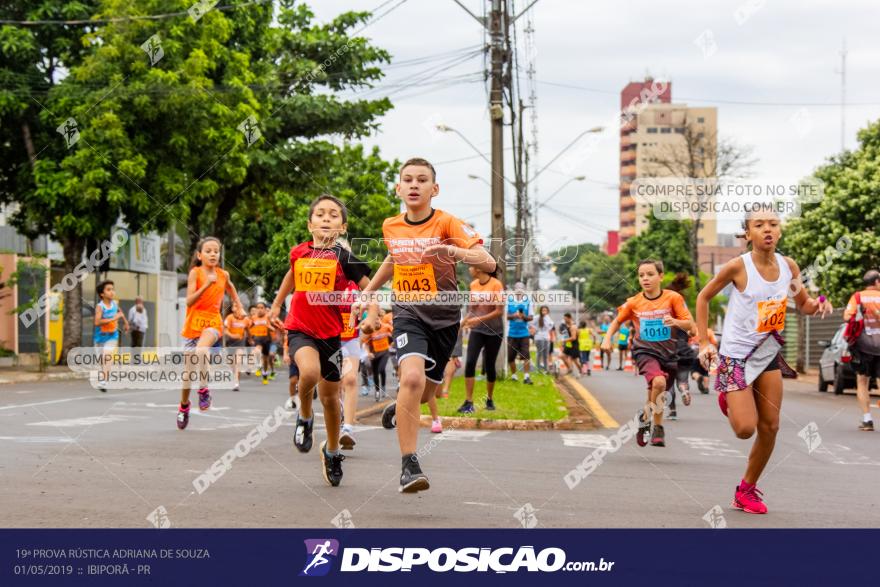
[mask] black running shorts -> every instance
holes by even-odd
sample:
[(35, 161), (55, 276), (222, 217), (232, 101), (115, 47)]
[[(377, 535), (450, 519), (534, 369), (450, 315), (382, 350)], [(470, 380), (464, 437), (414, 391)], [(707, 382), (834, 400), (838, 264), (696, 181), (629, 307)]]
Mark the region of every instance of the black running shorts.
[[(326, 339), (317, 339), (298, 331), (289, 330), (287, 334), (288, 348), (291, 364), (295, 364), (294, 358), (298, 349), (307, 346), (316, 349), (319, 355), (321, 377), (328, 382), (338, 382), (341, 378), (341, 364), (342, 360), (341, 341), (339, 336)], [(302, 371), (301, 367), (297, 365), (298, 371)]]
[(395, 344), (397, 349), (397, 361), (401, 365), (406, 357), (411, 355), (422, 356), (425, 360), (425, 371), (427, 379), (434, 383), (442, 383), (445, 367), (450, 358), (458, 336), (459, 324), (455, 323), (447, 327), (439, 329), (433, 329), (417, 318), (395, 315), (393, 319), (393, 327)]

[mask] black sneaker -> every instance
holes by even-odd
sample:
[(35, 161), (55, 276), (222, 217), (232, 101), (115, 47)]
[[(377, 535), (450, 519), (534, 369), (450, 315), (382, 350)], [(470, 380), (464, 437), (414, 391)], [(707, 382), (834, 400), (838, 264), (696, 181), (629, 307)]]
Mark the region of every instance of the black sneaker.
[(677, 420), (677, 413), (676, 409), (671, 409), (669, 410), (668, 419), (671, 420)]
[(335, 487), (339, 485), (343, 476), (341, 464), (345, 457), (341, 454), (332, 455), (327, 452), (326, 447), (327, 442), (325, 439), (320, 446), (320, 453), (322, 465), (322, 470), (325, 481), (331, 486)]
[(874, 427), (872, 419), (871, 421), (862, 421), (859, 426), (859, 430), (864, 431), (874, 431)]
[(466, 414), (470, 414), (476, 412), (472, 401), (466, 400), (462, 404), (457, 411), (459, 413)]
[(487, 410), (494, 411), (496, 408), (493, 399), (489, 398), (486, 400), (485, 409)]
[(523, 383), (526, 385), (533, 385), (533, 382), (527, 373), (524, 377)]
[(309, 452), (312, 447), (313, 439), (312, 440), (313, 419), (309, 421), (302, 420), (298, 414), (296, 422), (294, 438), (294, 445), (300, 452), (305, 453)]
[(705, 379), (704, 377), (698, 377), (697, 382), (698, 388), (701, 394), (708, 394), (709, 392), (708, 388), (706, 384)]
[(413, 493), (429, 489), (429, 484), (427, 476), (422, 472), (415, 454), (410, 454), (403, 457), (402, 474), (401, 472), (399, 492), (406, 493)]
[(392, 429), (396, 427), (396, 401), (387, 406), (383, 411), (382, 416), (382, 424), (384, 428), (388, 429)]
[(640, 417), (640, 424), (636, 436), (636, 441), (639, 447), (644, 447), (647, 445), (651, 427), (650, 422), (645, 420), (645, 416), (643, 413)]
[(659, 447), (665, 447), (665, 436), (664, 429), (662, 425), (655, 425), (652, 432), (651, 439), (651, 445)]

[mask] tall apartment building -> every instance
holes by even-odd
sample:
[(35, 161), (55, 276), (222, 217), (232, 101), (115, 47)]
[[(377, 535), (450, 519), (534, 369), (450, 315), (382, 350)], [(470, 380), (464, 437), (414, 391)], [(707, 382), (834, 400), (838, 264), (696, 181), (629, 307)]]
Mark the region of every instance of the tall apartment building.
[(633, 136), (638, 128), (638, 117), (636, 113), (648, 103), (671, 103), (671, 82), (666, 82), (659, 92), (654, 80), (649, 77), (640, 82), (631, 82), (621, 91), (621, 120), (629, 120), (621, 124), (620, 137), (620, 221), (619, 239), (621, 244), (637, 234), (636, 211), (636, 203), (630, 194), (630, 185), (637, 175), (637, 142)]
[[(657, 103), (648, 105), (639, 110), (637, 127), (629, 136), (630, 144), (635, 147), (635, 172), (637, 177), (705, 177), (707, 172), (714, 169), (717, 150), (717, 111), (715, 107), (701, 108), (691, 108), (683, 104)], [(717, 247), (717, 221), (713, 218), (700, 219), (700, 227), (697, 234), (698, 246)], [(652, 211), (648, 204), (638, 202), (635, 206), (635, 234), (639, 234), (648, 228), (648, 218)], [(688, 169), (691, 161), (703, 161), (702, 167), (699, 163), (692, 165), (700, 171)]]

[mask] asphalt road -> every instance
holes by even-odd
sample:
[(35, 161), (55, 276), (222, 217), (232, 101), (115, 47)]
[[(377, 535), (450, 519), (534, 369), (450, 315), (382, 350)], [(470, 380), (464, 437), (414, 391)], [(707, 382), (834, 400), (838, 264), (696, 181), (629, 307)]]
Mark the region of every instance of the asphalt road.
[[(563, 477), (601, 446), (607, 446), (615, 428), (581, 432), (519, 432), (447, 430), (439, 436), (421, 429), (422, 464), (432, 483), (430, 491), (412, 496), (397, 493), (400, 462), (395, 433), (370, 424), (358, 428), (357, 447), (345, 459), (342, 486), (333, 489), (322, 481), (317, 446), (324, 434), (319, 414), (315, 446), (310, 454), (299, 454), (292, 446), (293, 420), (287, 420), (199, 494), (192, 483), (284, 402), (287, 382), (279, 379), (264, 387), (251, 377), (240, 392), (216, 391), (213, 410), (203, 414), (194, 410), (187, 431), (175, 429), (177, 391), (95, 391), (84, 381), (7, 385), (0, 390), (0, 527), (149, 527), (153, 520), (176, 527), (709, 527), (709, 521), (730, 527), (878, 527), (880, 520), (880, 434), (857, 431), (858, 415), (854, 395), (821, 394), (805, 383), (787, 382), (777, 448), (760, 485), (771, 513), (763, 517), (729, 510), (734, 487), (742, 475), (751, 441), (736, 440), (718, 409), (715, 396), (695, 394), (691, 407), (679, 407), (679, 421), (667, 423), (667, 448), (637, 447), (633, 439), (607, 454), (595, 471), (570, 490)], [(580, 379), (619, 425), (631, 419), (643, 401), (643, 381), (629, 374), (612, 370)], [(814, 432), (811, 445), (798, 434), (812, 423)]]

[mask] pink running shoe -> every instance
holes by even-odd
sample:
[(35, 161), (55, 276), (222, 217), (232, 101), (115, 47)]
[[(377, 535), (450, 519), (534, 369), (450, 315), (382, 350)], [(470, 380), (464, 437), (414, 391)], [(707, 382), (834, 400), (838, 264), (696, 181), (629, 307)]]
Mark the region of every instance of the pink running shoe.
[(432, 421), (431, 432), (434, 433), (442, 433), (442, 424), (440, 419), (438, 417), (438, 419)]
[(726, 393), (718, 393), (718, 403), (721, 410), (724, 416), (727, 417), (728, 415), (728, 407), (726, 399)]
[(737, 486), (734, 499), (730, 507), (752, 514), (766, 514), (768, 510), (762, 499), (762, 492), (753, 484), (749, 489), (742, 490)]
[(200, 411), (205, 411), (210, 408), (212, 403), (212, 399), (208, 388), (203, 388), (198, 390), (199, 402), (199, 407)]

